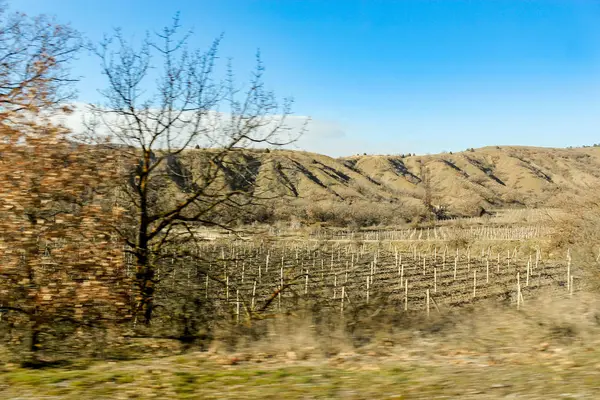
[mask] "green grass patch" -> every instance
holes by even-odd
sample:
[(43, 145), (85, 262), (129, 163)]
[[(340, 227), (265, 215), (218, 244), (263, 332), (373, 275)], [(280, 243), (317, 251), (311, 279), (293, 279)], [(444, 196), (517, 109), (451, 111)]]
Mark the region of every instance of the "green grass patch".
[(595, 366), (600, 362), (596, 351), (580, 355), (563, 366), (553, 361), (545, 365), (537, 363), (488, 365), (454, 365), (443, 362), (426, 366), (418, 362), (384, 361), (380, 364), (365, 362), (333, 366), (326, 361), (312, 365), (243, 364), (236, 366), (223, 366), (207, 361), (198, 365), (195, 359), (182, 360), (182, 356), (172, 358), (125, 362), (95, 364), (84, 370), (55, 369), (39, 370), (15, 369), (0, 374), (0, 383), (4, 389), (0, 394), (0, 399), (19, 397), (33, 398), (54, 397), (86, 400), (115, 398), (116, 393), (131, 398), (183, 399), (188, 398), (219, 399), (246, 399), (250, 398), (273, 399), (337, 398), (350, 399), (379, 398), (414, 399), (449, 397), (501, 399), (513, 393), (520, 398), (553, 398), (562, 394), (571, 394), (575, 397), (590, 398), (599, 390)]

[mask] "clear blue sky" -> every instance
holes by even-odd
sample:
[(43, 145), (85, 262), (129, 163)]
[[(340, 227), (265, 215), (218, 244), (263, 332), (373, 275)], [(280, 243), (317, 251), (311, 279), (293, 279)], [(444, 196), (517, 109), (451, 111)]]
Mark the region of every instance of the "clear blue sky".
[[(266, 83), (281, 96), (292, 95), (297, 100), (294, 110), (297, 115), (310, 115), (315, 121), (309, 134), (298, 143), (298, 147), (336, 156), (362, 152), (390, 154), (403, 152), (432, 153), (499, 144), (534, 145), (560, 147), (600, 142), (600, 1), (572, 0), (432, 0), (364, 1), (258, 0), (118, 0), (13, 0), (10, 7), (33, 14), (40, 13), (54, 14), (62, 21), (68, 22), (94, 40), (113, 27), (122, 26), (128, 35), (142, 36), (146, 30), (158, 29), (168, 23), (176, 11), (180, 11), (183, 24), (196, 30), (194, 44), (204, 49), (221, 31), (226, 35), (220, 55), (233, 58), (236, 71), (241, 77), (252, 68), (255, 50), (260, 47), (267, 69)], [(76, 66), (84, 78), (79, 87), (81, 101), (94, 101), (102, 84), (94, 58), (83, 56)]]

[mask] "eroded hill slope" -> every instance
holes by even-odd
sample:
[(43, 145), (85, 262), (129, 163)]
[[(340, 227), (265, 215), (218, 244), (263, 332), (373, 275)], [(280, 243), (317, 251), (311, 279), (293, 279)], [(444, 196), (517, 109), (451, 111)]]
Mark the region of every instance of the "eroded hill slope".
[[(288, 150), (250, 150), (243, 156), (248, 168), (244, 170), (244, 189), (252, 189), (279, 199), (273, 202), (273, 207), (287, 207), (295, 210), (323, 205), (346, 207), (359, 205), (375, 210), (386, 206), (407, 218), (423, 210), (422, 201), (425, 191), (423, 176), (429, 170), (432, 204), (446, 206), (453, 215), (472, 215), (482, 208), (525, 207), (558, 207), (575, 197), (586, 196), (600, 186), (600, 147), (565, 149), (507, 146), (498, 147), (494, 146), (463, 152), (421, 156), (369, 155), (335, 158), (313, 153)], [(231, 178), (232, 184), (240, 184), (234, 171)]]

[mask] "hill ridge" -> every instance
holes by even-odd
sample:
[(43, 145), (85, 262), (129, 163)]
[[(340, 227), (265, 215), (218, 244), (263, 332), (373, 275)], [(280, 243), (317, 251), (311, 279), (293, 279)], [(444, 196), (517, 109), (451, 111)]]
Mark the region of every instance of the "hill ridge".
[(432, 204), (447, 209), (450, 215), (461, 216), (476, 215), (482, 210), (521, 207), (555, 207), (567, 203), (572, 199), (586, 194), (589, 189), (600, 185), (600, 147), (571, 148), (567, 149), (524, 146), (489, 146), (465, 151), (415, 156), (399, 155), (358, 155), (336, 158), (316, 153), (284, 149), (268, 150), (262, 149), (244, 150), (248, 155), (239, 158), (252, 172), (251, 185), (276, 198), (270, 205), (274, 210), (289, 209), (283, 214), (307, 216), (310, 209), (336, 207), (354, 212), (361, 206), (373, 212), (387, 209), (389, 218), (399, 216), (405, 220), (424, 212), (423, 200), (425, 193), (422, 168), (429, 170)]

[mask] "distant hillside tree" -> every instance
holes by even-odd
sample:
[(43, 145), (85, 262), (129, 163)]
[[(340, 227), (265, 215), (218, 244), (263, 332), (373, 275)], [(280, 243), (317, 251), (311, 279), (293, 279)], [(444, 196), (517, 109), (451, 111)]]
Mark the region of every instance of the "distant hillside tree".
[(434, 207), (432, 203), (432, 199), (433, 195), (432, 192), (431, 173), (428, 165), (422, 160), (419, 161), (420, 171), (420, 176), (421, 182), (424, 191), (422, 201), (425, 209), (427, 222), (432, 224), (434, 217)]

